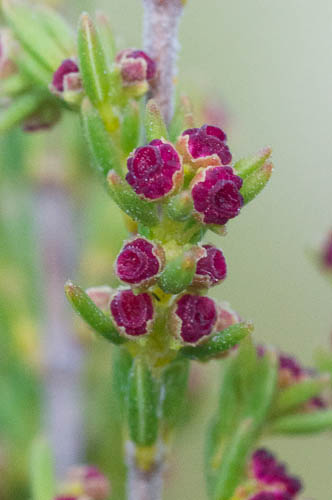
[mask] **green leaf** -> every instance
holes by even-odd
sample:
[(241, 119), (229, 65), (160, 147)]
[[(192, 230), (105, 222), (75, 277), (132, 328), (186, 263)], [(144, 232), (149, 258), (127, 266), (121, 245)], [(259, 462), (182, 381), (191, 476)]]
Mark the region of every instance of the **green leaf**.
[(55, 497), (56, 491), (56, 484), (54, 474), (54, 465), (51, 450), (47, 442), (44, 438), (37, 438), (32, 445), (30, 460), (30, 473), (32, 500), (51, 500)]
[(218, 470), (219, 470), (228, 437), (232, 434), (237, 423), (239, 410), (239, 397), (237, 385), (237, 376), (238, 364), (236, 358), (230, 358), (226, 363), (220, 390), (219, 402), (217, 411), (209, 426), (208, 431), (205, 450), (205, 469), (209, 496), (213, 495)]
[(0, 134), (5, 132), (17, 125), (22, 124), (22, 122), (32, 114), (37, 111), (40, 106), (45, 99), (45, 95), (27, 94), (23, 94), (14, 99), (9, 105), (8, 107), (3, 110), (0, 115)]
[(197, 262), (202, 255), (202, 247), (193, 246), (174, 259), (168, 262), (158, 281), (159, 286), (166, 294), (177, 294), (182, 292), (192, 283), (196, 270)]
[(75, 41), (75, 37), (74, 33), (72, 29), (62, 16), (52, 9), (46, 6), (39, 5), (36, 9), (45, 28), (49, 34), (53, 39), (65, 56), (69, 57), (73, 57), (76, 52)]
[(84, 98), (81, 109), (83, 122), (84, 131), (93, 157), (97, 165), (104, 175), (105, 177), (111, 169), (115, 171), (120, 175), (123, 175), (122, 168), (121, 155), (113, 139), (106, 129), (104, 123), (96, 109), (91, 104), (88, 98)]
[(326, 376), (316, 377), (301, 381), (290, 386), (281, 391), (280, 391), (273, 410), (273, 415), (283, 414), (293, 410), (307, 402), (311, 399), (321, 394), (322, 390), (331, 384), (331, 379), (328, 375)]
[(273, 164), (270, 162), (266, 162), (261, 168), (245, 178), (240, 192), (243, 196), (244, 204), (246, 204), (253, 200), (265, 187), (270, 179), (273, 171)]
[(172, 143), (176, 142), (178, 138), (185, 129), (191, 128), (195, 128), (195, 123), (193, 115), (192, 103), (189, 97), (183, 94), (178, 100), (174, 114), (171, 122), (169, 126), (169, 136)]
[(193, 207), (193, 203), (192, 198), (189, 191), (183, 191), (175, 196), (171, 197), (167, 205), (167, 213), (170, 218), (176, 221), (184, 222), (192, 215)]
[(117, 396), (120, 407), (121, 412), (124, 417), (127, 405), (126, 397), (128, 393), (129, 376), (133, 363), (133, 359), (129, 352), (124, 348), (120, 347), (120, 348), (114, 350), (113, 355), (112, 374), (113, 372), (113, 383), (114, 391)]
[(248, 322), (246, 323), (240, 323), (233, 325), (226, 329), (216, 334), (204, 344), (196, 346), (187, 346), (182, 348), (179, 353), (182, 356), (199, 361), (207, 361), (210, 359), (215, 358), (224, 353), (237, 344), (249, 334), (253, 331), (253, 324)]
[(146, 105), (145, 118), (145, 124), (146, 138), (147, 142), (157, 139), (164, 138), (166, 141), (168, 138), (168, 134), (167, 129), (160, 110), (157, 103), (154, 99), (150, 99)]
[(106, 102), (108, 98), (108, 94), (110, 86), (109, 69), (107, 64), (103, 47), (98, 33), (94, 25), (92, 20), (87, 13), (82, 13), (80, 20), (78, 34), (78, 51), (80, 68), (86, 93), (93, 104), (98, 107)]
[(50, 34), (48, 29), (43, 19), (37, 9), (29, 5), (18, 0), (3, 0), (3, 12), (8, 23), (15, 33), (16, 36), (26, 50), (46, 69), (53, 73), (61, 63), (66, 56), (66, 54), (58, 45), (54, 39)]
[(268, 351), (263, 357), (257, 360), (257, 367), (253, 375), (251, 389), (245, 397), (243, 410), (240, 422), (233, 435), (231, 435), (224, 452), (220, 468), (217, 474), (217, 480), (213, 497), (216, 500), (229, 500), (242, 479), (248, 456), (254, 446), (256, 441), (261, 433), (275, 396), (277, 384), (278, 368), (277, 356), (273, 351)]
[(318, 410), (310, 413), (296, 414), (286, 416), (276, 419), (268, 429), (271, 434), (310, 434), (332, 430), (332, 410)]
[(136, 101), (130, 100), (123, 111), (123, 118), (121, 126), (121, 143), (123, 151), (125, 155), (129, 155), (134, 149), (138, 147), (140, 134), (140, 118), (139, 107)]
[(185, 400), (189, 374), (189, 364), (188, 360), (182, 360), (180, 361), (174, 361), (164, 370), (161, 383), (163, 392), (162, 403), (161, 407), (162, 423), (164, 428), (164, 432), (167, 433), (175, 428), (179, 424)]
[(148, 202), (140, 198), (136, 194), (126, 181), (123, 180), (117, 173), (112, 170), (108, 173), (107, 180), (108, 192), (113, 199), (126, 214), (134, 220), (141, 223), (145, 226), (152, 227), (159, 223), (159, 219), (156, 205)]
[(236, 162), (234, 166), (237, 175), (244, 179), (261, 168), (265, 164), (266, 160), (270, 158), (272, 152), (271, 148), (267, 147), (258, 152), (257, 154), (251, 157), (242, 159)]
[(156, 442), (158, 434), (158, 422), (159, 390), (158, 385), (149, 368), (143, 359), (136, 358), (130, 374), (127, 400), (128, 402), (128, 424), (130, 437), (133, 442), (140, 446), (151, 446)]
[(35, 83), (39, 86), (44, 87), (48, 87), (52, 79), (52, 72), (43, 65), (39, 60), (35, 58), (29, 53), (25, 51), (21, 51), (18, 55), (15, 60), (20, 70), (24, 75), (28, 79)]
[(14, 97), (17, 95), (28, 91), (31, 85), (24, 76), (20, 73), (16, 73), (6, 78), (1, 80), (0, 85), (0, 96), (9, 97)]
[(125, 339), (119, 334), (110, 318), (103, 313), (83, 290), (79, 286), (75, 285), (70, 281), (68, 281), (65, 286), (65, 291), (67, 298), (74, 309), (92, 329), (111, 342), (118, 345), (124, 343)]
[(111, 26), (110, 22), (106, 14), (103, 11), (99, 10), (96, 13), (96, 21), (97, 27), (106, 56), (109, 64), (113, 64), (116, 54), (116, 45)]

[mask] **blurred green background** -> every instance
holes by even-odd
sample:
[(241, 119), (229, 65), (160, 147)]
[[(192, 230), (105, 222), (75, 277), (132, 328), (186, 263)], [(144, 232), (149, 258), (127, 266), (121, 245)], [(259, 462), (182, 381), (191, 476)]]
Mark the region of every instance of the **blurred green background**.
[[(242, 212), (241, 216), (229, 225), (229, 234), (225, 239), (210, 238), (222, 247), (227, 257), (229, 272), (227, 280), (213, 295), (228, 301), (245, 318), (254, 319), (256, 339), (276, 345), (310, 363), (313, 351), (320, 345), (327, 345), (332, 325), (332, 290), (328, 282), (321, 276), (308, 256), (310, 249), (320, 247), (332, 225), (332, 123), (332, 3), (327, 0), (312, 3), (308, 0), (254, 0), (248, 1), (188, 0), (180, 31), (181, 52), (179, 62), (179, 81), (181, 90), (201, 97), (208, 96), (212, 105), (224, 107), (227, 118), (226, 129), (234, 158), (248, 155), (267, 145), (273, 146), (273, 158), (276, 168), (270, 184), (259, 198)], [(206, 498), (202, 465), (202, 445), (207, 422), (214, 407), (219, 380), (217, 362), (210, 366), (201, 368), (206, 402), (204, 410), (196, 411), (189, 429), (182, 429), (175, 460), (170, 469), (165, 498), (197, 499)], [(275, 440), (272, 445), (291, 466), (292, 471), (304, 477), (307, 497), (327, 499), (332, 489), (332, 436)], [(141, 6), (139, 0), (73, 0), (62, 3), (61, 8), (75, 23), (82, 9), (92, 11), (99, 7), (104, 8), (110, 16), (120, 47), (141, 45)], [(98, 194), (99, 204), (95, 213), (109, 206), (99, 187), (92, 187)], [(93, 268), (89, 268), (89, 280), (93, 275)], [(81, 236), (81, 245), (87, 244)]]

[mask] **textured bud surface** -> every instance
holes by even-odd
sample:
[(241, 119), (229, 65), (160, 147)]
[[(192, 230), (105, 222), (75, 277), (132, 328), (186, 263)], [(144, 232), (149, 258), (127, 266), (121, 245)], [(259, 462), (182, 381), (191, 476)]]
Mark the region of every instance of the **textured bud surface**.
[(116, 262), (116, 275), (123, 281), (132, 284), (141, 284), (150, 280), (158, 275), (162, 267), (162, 262), (160, 258), (163, 254), (162, 249), (144, 238), (137, 238), (127, 243), (126, 243), (120, 252)]
[(130, 336), (140, 336), (149, 332), (149, 324), (153, 318), (153, 312), (154, 312), (152, 300), (150, 295), (146, 293), (143, 293), (136, 295), (130, 290), (124, 290), (118, 292), (113, 298), (111, 302), (111, 312), (117, 325), (122, 332)]
[(197, 263), (196, 272), (194, 279), (194, 284), (209, 287), (215, 286), (226, 278), (227, 272), (226, 260), (221, 250), (211, 245), (204, 245), (203, 247), (206, 251), (206, 256), (202, 257)]
[(192, 195), (194, 207), (200, 218), (204, 223), (222, 225), (226, 224), (228, 220), (237, 216), (243, 204), (243, 199), (239, 191), (242, 185), (242, 179), (234, 174), (231, 167), (220, 167), (209, 167), (198, 174), (194, 179), (192, 185)]
[(200, 166), (215, 165), (229, 165), (232, 160), (232, 156), (226, 142), (227, 138), (225, 133), (218, 127), (211, 125), (205, 125), (200, 128), (194, 128), (185, 130), (179, 139), (177, 145), (181, 154), (183, 154), (185, 162), (189, 162), (198, 167)]
[(156, 71), (156, 62), (148, 56), (144, 51), (133, 49), (125, 49), (116, 56), (116, 61), (120, 67), (123, 81), (125, 85), (133, 85), (145, 81), (145, 80), (150, 81), (155, 77)]
[(302, 488), (301, 481), (297, 478), (288, 474), (287, 469), (285, 465), (277, 461), (274, 455), (267, 450), (263, 449), (259, 449), (254, 452), (251, 461), (251, 468), (253, 477), (260, 483), (278, 488), (280, 492), (286, 494), (286, 498), (292, 499)]
[(129, 158), (127, 163), (129, 172), (126, 177), (127, 182), (130, 184), (136, 193), (150, 200), (154, 200), (159, 199), (169, 194), (181, 183), (183, 176), (181, 161), (177, 152), (171, 144), (158, 139), (151, 141), (147, 146), (137, 148)]
[(76, 62), (72, 59), (65, 59), (61, 64), (55, 72), (53, 76), (52, 85), (53, 89), (58, 93), (62, 93), (66, 90), (81, 90), (81, 82), (79, 77), (79, 68)]
[(205, 337), (212, 333), (217, 317), (217, 312), (215, 304), (211, 298), (196, 295), (184, 294), (176, 303), (175, 313), (177, 325), (180, 325), (179, 331), (179, 335), (185, 343), (195, 344)]

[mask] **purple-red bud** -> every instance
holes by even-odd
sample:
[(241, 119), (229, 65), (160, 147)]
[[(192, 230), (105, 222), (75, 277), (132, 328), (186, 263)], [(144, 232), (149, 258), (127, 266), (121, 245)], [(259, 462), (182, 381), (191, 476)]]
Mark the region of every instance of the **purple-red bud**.
[(212, 245), (203, 245), (203, 249), (204, 249), (206, 253), (203, 257), (199, 259), (197, 263), (195, 277), (194, 275), (193, 285), (207, 288), (212, 287), (218, 284), (226, 278), (227, 272), (227, 267), (225, 258), (221, 250), (217, 248)]
[(17, 69), (16, 65), (13, 60), (13, 56), (17, 50), (17, 45), (10, 30), (6, 28), (1, 28), (0, 31), (0, 78), (6, 78), (11, 75), (15, 73)]
[(157, 278), (163, 268), (165, 259), (163, 250), (160, 246), (153, 243), (142, 237), (138, 237), (124, 244), (118, 256), (115, 266), (116, 273), (120, 280), (121, 280), (132, 285), (145, 286), (151, 285)]
[(124, 86), (132, 86), (153, 80), (156, 73), (156, 62), (148, 56), (144, 51), (133, 49), (125, 49), (116, 56), (116, 62), (120, 68), (122, 79)]
[(183, 294), (176, 302), (173, 308), (171, 319), (173, 332), (186, 344), (197, 344), (206, 339), (214, 330), (217, 318), (217, 309), (214, 301), (209, 297), (190, 294)]
[(322, 261), (324, 267), (329, 270), (332, 270), (332, 234), (331, 232), (323, 250)]
[(229, 165), (231, 162), (232, 156), (226, 142), (227, 138), (225, 133), (218, 127), (211, 125), (205, 125), (200, 128), (193, 128), (185, 130), (177, 141), (177, 148), (182, 156), (184, 163), (189, 164), (195, 168), (217, 165)]
[(110, 302), (113, 291), (111, 287), (104, 285), (106, 286), (93, 287), (86, 289), (86, 293), (95, 304), (97, 307), (103, 310), (108, 310), (109, 306), (110, 306)]
[(287, 495), (283, 497), (290, 500), (302, 489), (301, 481), (297, 478), (289, 474), (285, 465), (277, 461), (274, 455), (265, 449), (260, 449), (255, 451), (251, 458), (251, 466), (250, 464), (251, 475), (259, 484), (273, 488), (274, 488), (282, 494)]
[(53, 76), (52, 83), (50, 86), (50, 90), (55, 94), (61, 97), (64, 97), (66, 93), (72, 93), (77, 94), (82, 91), (82, 81), (77, 62), (73, 59), (68, 58), (64, 60), (54, 73)]
[(152, 201), (160, 199), (170, 194), (177, 188), (181, 186), (183, 179), (183, 171), (180, 157), (177, 152), (171, 144), (163, 140), (155, 139), (146, 146), (138, 148), (131, 154), (127, 162), (128, 172), (126, 180), (138, 195)]
[(131, 290), (120, 290), (112, 298), (110, 307), (113, 318), (120, 332), (129, 337), (138, 337), (146, 334), (150, 332), (154, 315), (154, 309), (152, 299), (150, 295), (146, 293), (143, 293), (135, 295)]
[(232, 167), (211, 166), (199, 172), (192, 181), (192, 196), (194, 204), (195, 216), (202, 222), (208, 224), (224, 225), (229, 220), (237, 216), (243, 204), (243, 198), (240, 191), (243, 182), (241, 178), (234, 174)]
[[(65, 483), (65, 491), (71, 492), (71, 490), (80, 492), (73, 498), (79, 500), (84, 498), (94, 500), (105, 500), (109, 497), (111, 489), (110, 482), (106, 476), (100, 472), (100, 470), (94, 466), (83, 465), (72, 467), (68, 472)], [(71, 498), (68, 494), (68, 496), (60, 498), (64, 500)]]

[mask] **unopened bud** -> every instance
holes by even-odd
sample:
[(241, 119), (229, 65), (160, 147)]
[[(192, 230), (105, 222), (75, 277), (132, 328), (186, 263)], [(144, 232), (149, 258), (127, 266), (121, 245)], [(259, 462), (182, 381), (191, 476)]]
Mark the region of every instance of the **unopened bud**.
[(86, 290), (86, 293), (95, 304), (97, 307), (103, 310), (108, 310), (108, 309), (110, 305), (111, 296), (113, 292), (112, 288), (108, 286), (101, 286), (97, 287), (91, 287)]
[(59, 97), (68, 102), (73, 103), (78, 103), (82, 95), (82, 81), (77, 62), (73, 59), (65, 59), (61, 64), (55, 72), (53, 76), (52, 84), (50, 86), (50, 91)]
[(130, 290), (119, 290), (112, 298), (110, 307), (113, 318), (120, 332), (124, 335), (130, 338), (133, 338), (148, 334), (151, 330), (154, 316), (154, 308), (151, 296), (147, 293), (143, 293), (136, 295)]
[(120, 70), (124, 88), (129, 90), (133, 95), (138, 96), (142, 95), (148, 91), (149, 83), (155, 77), (156, 71), (156, 64), (144, 51), (133, 49), (125, 49), (116, 56), (116, 62)]

